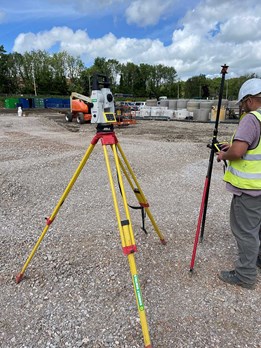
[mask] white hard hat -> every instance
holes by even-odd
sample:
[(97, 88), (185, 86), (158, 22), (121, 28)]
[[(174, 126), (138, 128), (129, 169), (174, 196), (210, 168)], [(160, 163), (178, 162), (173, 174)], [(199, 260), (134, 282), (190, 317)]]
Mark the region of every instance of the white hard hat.
[(243, 83), (239, 91), (237, 104), (238, 103), (247, 96), (250, 95), (248, 96), (252, 95), (253, 96), (258, 94), (261, 93), (261, 79), (259, 78), (252, 78)]

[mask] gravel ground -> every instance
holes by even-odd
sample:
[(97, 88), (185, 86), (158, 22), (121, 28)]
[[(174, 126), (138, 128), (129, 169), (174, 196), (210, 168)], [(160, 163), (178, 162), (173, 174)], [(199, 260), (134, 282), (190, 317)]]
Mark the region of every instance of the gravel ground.
[[(128, 261), (121, 251), (121, 245), (101, 144), (97, 145), (26, 271), (23, 281), (16, 285), (14, 278), (20, 271), (45, 226), (45, 217), (50, 216), (96, 132), (93, 125), (66, 124), (61, 115), (55, 113), (42, 115), (31, 114), (27, 117), (18, 118), (15, 114), (2, 114), (0, 118), (1, 169), (0, 174), (1, 193), (0, 200), (1, 237), (0, 250), (1, 267), (0, 272), (0, 346), (4, 348), (49, 348), (106, 347), (135, 348), (144, 347), (140, 323), (135, 301)], [(146, 220), (147, 236), (141, 229), (141, 216), (138, 210), (130, 210), (138, 251), (135, 255), (153, 348), (198, 347), (260, 347), (260, 271), (257, 288), (253, 291), (227, 285), (219, 280), (217, 273), (223, 269), (233, 269), (233, 263), (236, 258), (236, 246), (229, 227), (229, 209), (231, 197), (225, 188), (222, 178), (222, 165), (214, 161), (204, 240), (198, 247), (194, 275), (190, 274), (189, 269), (203, 187), (209, 161), (209, 149), (205, 146), (212, 138), (214, 125), (210, 123), (139, 121), (135, 126), (116, 129), (116, 134), (125, 153), (150, 204), (151, 212), (167, 242), (166, 246), (162, 245), (148, 218)], [(230, 124), (219, 124), (219, 140), (228, 140), (235, 126)], [(126, 182), (128, 204), (136, 205), (135, 198)]]

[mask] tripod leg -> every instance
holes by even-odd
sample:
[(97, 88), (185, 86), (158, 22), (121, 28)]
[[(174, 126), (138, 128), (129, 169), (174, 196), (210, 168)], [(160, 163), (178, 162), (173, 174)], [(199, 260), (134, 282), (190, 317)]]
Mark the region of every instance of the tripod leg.
[(66, 198), (71, 190), (74, 184), (81, 172), (89, 157), (93, 150), (95, 145), (91, 144), (90, 144), (85, 154), (75, 172), (69, 183), (52, 213), (50, 217), (46, 219), (46, 225), (41, 234), (38, 240), (30, 254), (23, 267), (20, 273), (17, 274), (16, 279), (16, 283), (18, 283), (23, 279), (24, 273), (38, 248), (49, 228), (49, 227), (55, 218), (59, 211)]
[(115, 210), (119, 228), (123, 252), (128, 258), (136, 300), (138, 311), (139, 313), (142, 330), (144, 340), (145, 348), (152, 348), (151, 344), (145, 310), (142, 298), (142, 295), (138, 277), (134, 255), (134, 253), (137, 249), (132, 228), (127, 202), (121, 174), (119, 160), (115, 144), (111, 145), (114, 156), (116, 168), (118, 176), (119, 181), (122, 189), (122, 195), (124, 208), (127, 219), (122, 221), (121, 220), (118, 205), (115, 187), (113, 180), (110, 164), (106, 147), (106, 145), (103, 145), (104, 153), (105, 160), (107, 168), (109, 180), (111, 188), (114, 205)]
[[(139, 203), (145, 210), (155, 230), (159, 237), (162, 244), (166, 246), (166, 241), (163, 235), (159, 229), (151, 213), (149, 208), (149, 204), (139, 184), (131, 167), (119, 143), (116, 144), (117, 148), (119, 151), (126, 166), (127, 167), (130, 174), (129, 176), (127, 171), (124, 166), (121, 160), (119, 158), (120, 164), (120, 165), (125, 175), (125, 176), (134, 192)], [(136, 186), (136, 189), (134, 186), (130, 178), (131, 177), (134, 182)]]
[(150, 339), (148, 326), (146, 317), (145, 310), (142, 297), (139, 280), (136, 268), (135, 258), (133, 253), (132, 253), (128, 255), (128, 259), (130, 267), (135, 295), (141, 323), (142, 330), (144, 341), (145, 348), (152, 348)]

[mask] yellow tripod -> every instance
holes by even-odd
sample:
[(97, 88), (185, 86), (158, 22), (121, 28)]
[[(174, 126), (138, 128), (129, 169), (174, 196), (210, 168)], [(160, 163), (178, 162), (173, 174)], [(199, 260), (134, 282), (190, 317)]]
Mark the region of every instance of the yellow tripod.
[[(54, 220), (59, 210), (72, 188), (86, 163), (98, 141), (101, 140), (112, 194), (121, 240), (123, 252), (128, 258), (137, 305), (141, 323), (142, 331), (144, 339), (145, 348), (152, 348), (149, 334), (145, 311), (134, 255), (137, 250), (134, 238), (130, 216), (124, 188), (121, 170), (123, 172), (138, 201), (140, 206), (144, 208), (155, 230), (159, 237), (162, 244), (166, 244), (164, 237), (161, 233), (150, 211), (148, 203), (127, 160), (117, 139), (112, 127), (106, 131), (104, 126), (99, 129), (97, 126), (97, 132), (69, 183), (52, 213), (50, 217), (46, 219), (46, 225), (41, 235), (25, 263), (21, 271), (16, 277), (16, 283), (18, 283), (23, 279), (24, 273), (43, 239), (49, 227)], [(107, 148), (109, 144), (113, 153), (117, 175), (120, 187), (126, 219), (121, 220), (117, 198)]]

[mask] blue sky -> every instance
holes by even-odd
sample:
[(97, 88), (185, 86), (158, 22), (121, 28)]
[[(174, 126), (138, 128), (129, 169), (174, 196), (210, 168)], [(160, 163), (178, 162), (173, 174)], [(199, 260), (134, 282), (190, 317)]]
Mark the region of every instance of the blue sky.
[(245, 74), (256, 73), (261, 76), (261, 2), (254, 0), (146, 0), (73, 0), (26, 0), (14, 1), (0, 0), (0, 45), (4, 45), (7, 52), (21, 52), (36, 50), (45, 50), (51, 53), (66, 50), (69, 54), (80, 57), (86, 66), (90, 66), (96, 57), (114, 58), (123, 63), (128, 62), (154, 64), (162, 64), (175, 67), (179, 78), (185, 80), (190, 77), (202, 74), (212, 77), (220, 75), (220, 66), (225, 63), (230, 66), (228, 78)]

